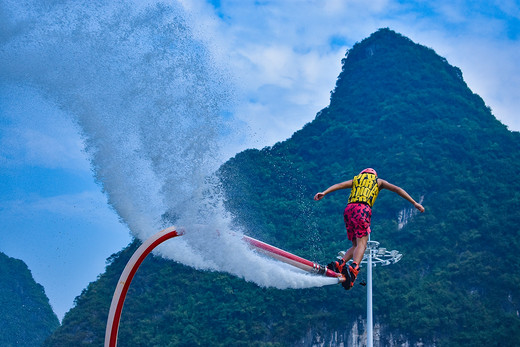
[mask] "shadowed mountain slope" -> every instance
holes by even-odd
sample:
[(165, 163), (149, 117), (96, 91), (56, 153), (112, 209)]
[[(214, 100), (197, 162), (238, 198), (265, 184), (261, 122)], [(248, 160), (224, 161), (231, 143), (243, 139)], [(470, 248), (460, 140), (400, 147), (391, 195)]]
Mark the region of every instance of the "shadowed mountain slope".
[(59, 321), (56, 315), (52, 310), (47, 297), (42, 286), (35, 282), (30, 271), (27, 266), (23, 261), (9, 257), (0, 251), (0, 315), (1, 319), (0, 328), (0, 346), (39, 346), (59, 325)]

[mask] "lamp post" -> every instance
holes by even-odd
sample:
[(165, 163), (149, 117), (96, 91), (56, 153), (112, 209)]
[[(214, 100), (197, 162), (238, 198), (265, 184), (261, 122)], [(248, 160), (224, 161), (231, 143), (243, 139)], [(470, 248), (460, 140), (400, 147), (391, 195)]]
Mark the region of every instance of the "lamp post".
[(379, 242), (370, 240), (370, 235), (367, 244), (367, 248), (361, 263), (367, 264), (367, 347), (373, 347), (373, 331), (372, 298), (372, 268), (378, 265), (384, 266), (394, 264), (400, 260), (404, 256), (395, 250), (389, 251), (384, 248), (379, 248)]

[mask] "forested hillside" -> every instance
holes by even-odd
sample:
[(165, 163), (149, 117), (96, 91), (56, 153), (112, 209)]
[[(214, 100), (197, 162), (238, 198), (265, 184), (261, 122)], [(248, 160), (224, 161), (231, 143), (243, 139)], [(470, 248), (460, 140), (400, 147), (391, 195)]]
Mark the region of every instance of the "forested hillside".
[[(514, 345), (520, 342), (520, 276), (518, 266), (520, 208), (520, 135), (511, 132), (495, 118), (482, 99), (468, 88), (459, 69), (450, 65), (433, 51), (387, 29), (382, 29), (353, 47), (343, 61), (343, 68), (331, 97), (330, 105), (319, 113), (315, 119), (290, 139), (260, 151), (251, 150), (239, 154), (223, 166), (229, 206), (253, 230), (260, 230), (265, 236), (281, 240), (291, 250), (303, 253), (310, 250), (306, 236), (316, 226), (323, 249), (320, 258), (346, 247), (342, 226), (342, 209), (348, 196), (337, 192), (309, 208), (307, 202), (316, 193), (335, 183), (349, 179), (366, 167), (374, 167), (382, 178), (403, 187), (418, 200), (422, 199), (427, 212), (417, 216), (402, 229), (398, 229), (398, 213), (411, 205), (391, 192), (382, 192), (373, 210), (373, 237), (389, 248), (398, 248), (405, 256), (399, 264), (377, 272), (376, 319), (408, 334), (441, 344), (458, 345)], [(345, 295), (343, 305), (348, 308), (352, 298)]]
[[(322, 263), (332, 260), (337, 252), (348, 247), (342, 215), (348, 192), (337, 192), (318, 202), (312, 200), (313, 195), (334, 183), (349, 179), (365, 167), (374, 167), (381, 177), (404, 188), (425, 206), (426, 213), (412, 215), (406, 222), (399, 218), (412, 206), (397, 195), (387, 191), (381, 192), (374, 207), (372, 223), (373, 238), (389, 249), (397, 249), (405, 256), (398, 264), (374, 270), (374, 318), (388, 333), (382, 337), (381, 344), (422, 341), (428, 345), (445, 346), (489, 345), (494, 346), (520, 346), (520, 260), (516, 255), (520, 250), (520, 134), (510, 131), (494, 117), (482, 99), (467, 87), (460, 71), (434, 52), (388, 29), (381, 29), (349, 50), (331, 97), (330, 105), (318, 113), (317, 118), (285, 141), (261, 150), (248, 150), (238, 154), (220, 168), (228, 208), (252, 236)], [(347, 331), (359, 317), (365, 317), (365, 290), (358, 285), (347, 293), (339, 286), (302, 290), (264, 289), (225, 274), (201, 272), (152, 257), (145, 262), (131, 286), (121, 323), (120, 342), (122, 346), (155, 345), (309, 345), (315, 336)], [(66, 315), (62, 326), (48, 342), (49, 346), (101, 344), (112, 291), (134, 244), (111, 259), (107, 271), (78, 298), (76, 307)]]
[(23, 261), (9, 257), (0, 251), (0, 346), (6, 347), (15, 346), (40, 346), (43, 342), (59, 325), (59, 320), (52, 310), (47, 297), (42, 286), (35, 282), (27, 266)]

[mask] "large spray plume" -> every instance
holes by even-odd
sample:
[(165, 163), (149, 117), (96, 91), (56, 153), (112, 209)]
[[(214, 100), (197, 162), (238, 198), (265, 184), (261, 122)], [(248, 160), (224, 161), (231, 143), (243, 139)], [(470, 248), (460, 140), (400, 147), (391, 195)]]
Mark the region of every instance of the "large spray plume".
[(107, 2), (95, 1), (66, 1), (2, 2), (0, 18), (5, 25), (0, 33), (0, 73), (3, 80), (35, 86), (74, 117), (81, 129), (96, 178), (107, 195), (111, 205), (136, 238), (145, 239), (171, 223), (184, 226), (187, 234), (162, 246), (158, 251), (164, 256), (194, 267), (229, 272), (261, 285), (281, 288), (318, 286), (337, 282), (336, 280), (306, 275), (265, 259), (248, 249), (240, 239), (240, 230), (230, 230), (231, 223), (222, 205), (218, 182), (213, 174), (221, 162), (220, 144), (231, 140), (225, 136), (235, 132), (228, 129), (233, 125), (228, 110), (232, 88), (227, 75), (203, 42), (195, 37), (181, 5), (156, 1), (126, 1)]

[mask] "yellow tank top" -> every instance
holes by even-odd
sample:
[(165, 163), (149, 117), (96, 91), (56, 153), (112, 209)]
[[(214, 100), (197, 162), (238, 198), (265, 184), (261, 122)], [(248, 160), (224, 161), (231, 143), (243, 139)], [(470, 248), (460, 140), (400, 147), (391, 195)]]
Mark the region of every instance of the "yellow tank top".
[(349, 198), (347, 203), (365, 203), (372, 207), (378, 195), (379, 191), (377, 180), (377, 176), (371, 173), (363, 173), (358, 175), (353, 178), (353, 184)]

